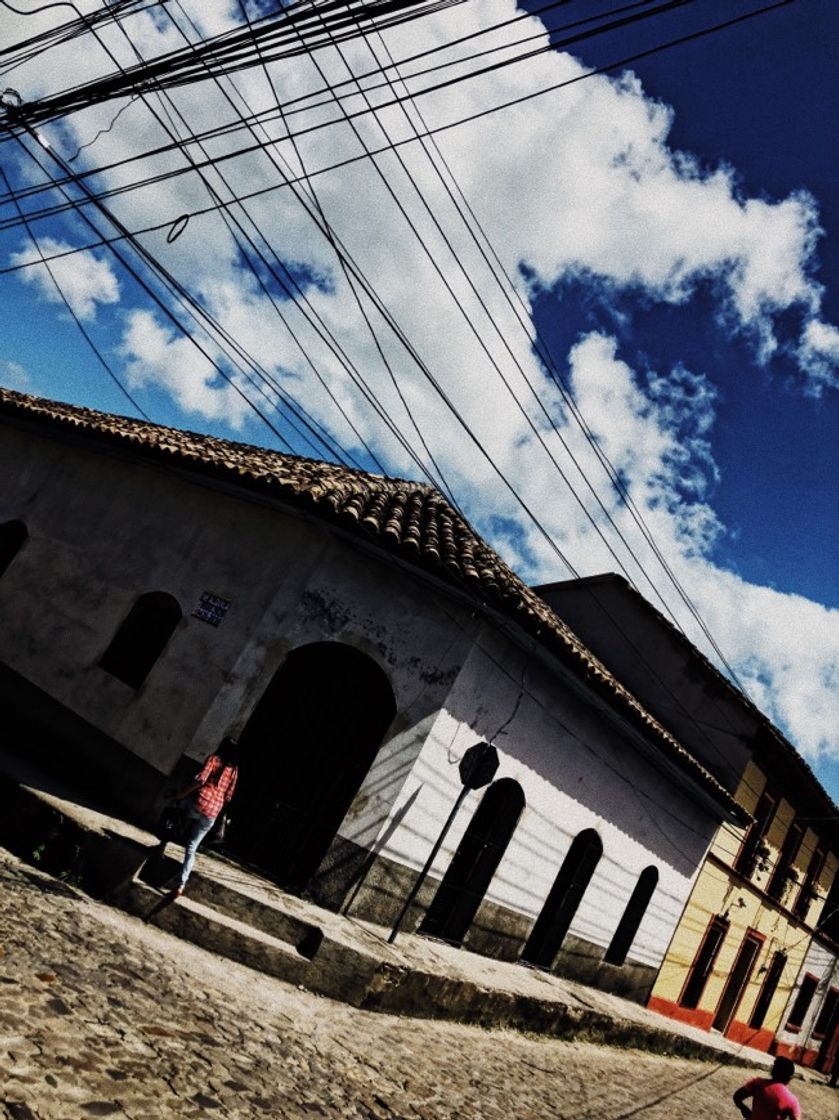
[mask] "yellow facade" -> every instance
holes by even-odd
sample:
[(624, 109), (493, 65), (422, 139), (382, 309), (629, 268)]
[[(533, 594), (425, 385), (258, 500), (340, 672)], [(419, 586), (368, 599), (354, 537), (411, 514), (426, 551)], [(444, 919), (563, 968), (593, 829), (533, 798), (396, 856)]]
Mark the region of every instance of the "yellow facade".
[[(719, 828), (700, 872), (651, 994), (649, 1006), (699, 1026), (711, 1027), (747, 933), (760, 947), (739, 994), (732, 997), (734, 1010), (724, 1032), (739, 1041), (766, 1049), (781, 1024), (781, 1017), (811, 941), (812, 931), (837, 868), (836, 856), (828, 854), (816, 884), (817, 894), (798, 918), (793, 913), (811, 859), (819, 847), (816, 832), (795, 822), (793, 806), (780, 797), (750, 875), (738, 873), (734, 867), (748, 831), (726, 822)], [(721, 942), (695, 1006), (685, 1006), (685, 989), (713, 919), (719, 922)], [(766, 786), (766, 776), (752, 763), (748, 764), (735, 797), (742, 806), (754, 814)], [(801, 842), (775, 899), (766, 893), (784, 844), (792, 827), (801, 828)], [(787, 955), (773, 994), (754, 1028), (749, 1024), (776, 953)]]

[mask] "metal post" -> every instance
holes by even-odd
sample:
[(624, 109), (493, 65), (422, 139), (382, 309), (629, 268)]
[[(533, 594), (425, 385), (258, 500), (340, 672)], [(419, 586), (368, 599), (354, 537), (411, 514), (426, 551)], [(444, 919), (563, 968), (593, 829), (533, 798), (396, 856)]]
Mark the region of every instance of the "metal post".
[(469, 791), (469, 787), (464, 785), (461, 789), (453, 807), (433, 847), (429, 856), (403, 906), (397, 918), (393, 928), (388, 938), (388, 943), (392, 944), (410, 907), (417, 895), (424, 881), (452, 823), (466, 795)]

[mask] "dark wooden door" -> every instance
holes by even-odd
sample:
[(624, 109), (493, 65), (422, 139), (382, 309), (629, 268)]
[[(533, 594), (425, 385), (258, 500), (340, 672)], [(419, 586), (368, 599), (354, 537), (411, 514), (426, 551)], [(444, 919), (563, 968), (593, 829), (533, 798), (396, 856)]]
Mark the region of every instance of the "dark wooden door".
[(714, 1029), (722, 1032), (726, 1031), (736, 1011), (746, 985), (751, 975), (755, 962), (763, 941), (758, 935), (747, 933), (743, 941), (725, 987), (712, 1025)]
[(587, 829), (576, 836), (561, 867), (522, 953), (522, 960), (546, 969), (551, 969), (603, 851), (601, 840), (594, 830)]

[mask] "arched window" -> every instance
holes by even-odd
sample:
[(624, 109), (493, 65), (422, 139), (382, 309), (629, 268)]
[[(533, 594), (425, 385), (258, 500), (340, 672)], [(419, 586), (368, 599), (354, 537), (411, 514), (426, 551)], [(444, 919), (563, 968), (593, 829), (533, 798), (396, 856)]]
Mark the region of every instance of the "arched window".
[(578, 834), (572, 844), (522, 953), (522, 960), (549, 970), (552, 966), (603, 851), (601, 840), (594, 830), (588, 829)]
[(99, 662), (101, 668), (134, 688), (139, 688), (162, 652), (182, 616), (180, 607), (176, 599), (164, 592), (149, 592), (139, 597), (120, 626)]
[(458, 945), (464, 940), (512, 836), (525, 805), (524, 793), (518, 782), (508, 777), (492, 782), (484, 794), (449, 865), (420, 927), (420, 931)]
[(642, 871), (604, 957), (605, 961), (617, 965), (623, 964), (634, 939), (641, 921), (657, 884), (659, 876), (657, 869), (652, 865)]
[(17, 519), (0, 524), (0, 576), (4, 573), (23, 545), (28, 535), (25, 524)]

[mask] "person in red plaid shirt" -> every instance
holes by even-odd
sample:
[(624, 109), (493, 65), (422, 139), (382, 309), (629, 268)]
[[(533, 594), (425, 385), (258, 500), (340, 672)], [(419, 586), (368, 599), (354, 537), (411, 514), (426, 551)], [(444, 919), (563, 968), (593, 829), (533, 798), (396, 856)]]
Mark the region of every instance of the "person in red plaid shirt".
[(224, 737), (216, 752), (208, 757), (201, 771), (189, 785), (178, 795), (179, 799), (191, 798), (186, 808), (186, 815), (190, 824), (183, 862), (178, 883), (173, 892), (174, 897), (179, 897), (183, 892), (193, 867), (198, 847), (212, 827), (225, 805), (229, 803), (235, 791), (238, 773), (238, 741), (231, 737)]

